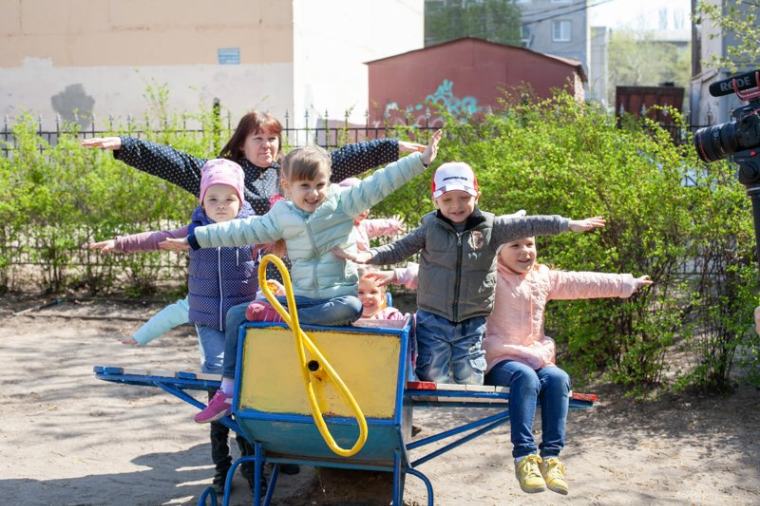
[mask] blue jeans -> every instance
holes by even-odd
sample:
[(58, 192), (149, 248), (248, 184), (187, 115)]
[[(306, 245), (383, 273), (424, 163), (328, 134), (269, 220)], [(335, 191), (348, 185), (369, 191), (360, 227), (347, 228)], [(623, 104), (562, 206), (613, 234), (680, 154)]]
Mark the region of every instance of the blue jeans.
[(510, 387), (509, 409), (510, 413), (512, 452), (514, 459), (538, 452), (532, 430), (537, 404), (540, 403), (542, 424), (542, 442), (540, 446), (540, 454), (542, 458), (557, 457), (564, 446), (566, 422), (569, 403), (570, 379), (566, 372), (554, 365), (535, 370), (521, 362), (513, 361), (502, 361), (495, 365), (486, 376), (486, 384)]
[(225, 334), (218, 330), (207, 326), (196, 324), (196, 331), (198, 336), (201, 355), (201, 371), (204, 373), (218, 373), (222, 371), (223, 359), (225, 352)]
[(416, 314), (416, 330), (417, 354), (416, 373), (420, 379), (440, 383), (452, 383), (482, 385), (486, 363), (482, 343), (485, 330), (485, 317), (475, 317), (456, 323), (424, 310), (418, 310)]
[[(355, 321), (362, 315), (362, 305), (358, 297), (349, 295), (326, 299), (314, 299), (306, 297), (295, 297), (300, 323), (316, 325), (347, 325)], [(245, 314), (249, 303), (243, 303), (229, 309), (226, 316), (225, 325), (225, 349), (222, 376), (226, 378), (234, 378), (236, 365), (237, 345), (240, 325), (247, 321)], [(281, 304), (287, 309), (287, 304), (284, 297), (277, 297)]]

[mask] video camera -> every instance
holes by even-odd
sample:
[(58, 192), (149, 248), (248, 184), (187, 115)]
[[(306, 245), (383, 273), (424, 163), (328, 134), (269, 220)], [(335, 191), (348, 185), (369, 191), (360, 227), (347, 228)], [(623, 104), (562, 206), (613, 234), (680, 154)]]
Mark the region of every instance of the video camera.
[(719, 97), (733, 93), (749, 103), (732, 111), (732, 119), (727, 122), (702, 128), (695, 132), (694, 143), (699, 156), (704, 161), (708, 163), (731, 156), (731, 160), (739, 165), (738, 179), (747, 189), (747, 193), (752, 202), (755, 228), (757, 257), (760, 265), (760, 69), (732, 77), (709, 85), (709, 91), (712, 96)]

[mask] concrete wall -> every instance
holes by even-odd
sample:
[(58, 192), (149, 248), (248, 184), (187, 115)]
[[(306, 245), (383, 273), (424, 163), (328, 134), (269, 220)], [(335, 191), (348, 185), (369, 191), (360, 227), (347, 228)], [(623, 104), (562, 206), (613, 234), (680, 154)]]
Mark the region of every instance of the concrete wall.
[[(0, 0), (0, 114), (13, 116), (26, 110), (49, 119), (57, 113), (70, 120), (77, 109), (84, 118), (90, 115), (140, 116), (149, 107), (144, 96), (148, 85), (166, 84), (170, 91), (170, 107), (179, 111), (197, 111), (201, 102), (207, 107), (215, 96), (237, 117), (253, 108), (268, 110), (280, 115), (293, 108), (292, 0)], [(238, 48), (239, 64), (220, 65), (218, 49)], [(88, 126), (88, 120), (81, 119), (82, 126)]]
[(372, 60), (423, 47), (424, 39), (424, 0), (333, 0), (316, 2), (312, 0), (294, 0), (294, 109), (301, 115), (297, 120), (302, 121), (303, 111), (309, 111), (312, 120), (323, 117), (327, 109), (330, 119), (343, 121), (345, 111), (350, 110), (349, 121), (363, 124), (368, 106), (368, 83), (366, 62)]
[[(351, 121), (363, 121), (367, 105), (367, 78), (366, 61), (422, 47), (424, 34), (423, 0), (392, 0), (380, 2), (369, 0), (153, 0), (0, 0), (0, 115), (13, 116), (25, 111), (51, 119), (57, 114), (71, 120), (77, 111), (82, 127), (89, 127), (89, 117), (142, 115), (149, 106), (144, 96), (149, 85), (166, 85), (170, 91), (170, 109), (195, 112), (218, 96), (224, 108), (232, 112), (233, 121), (250, 109), (268, 110), (282, 119), (287, 111), (294, 122), (302, 123), (303, 112), (310, 109), (312, 118), (323, 115), (325, 110), (342, 120), (345, 109), (353, 109)], [(220, 64), (219, 49), (237, 49), (238, 64)]]

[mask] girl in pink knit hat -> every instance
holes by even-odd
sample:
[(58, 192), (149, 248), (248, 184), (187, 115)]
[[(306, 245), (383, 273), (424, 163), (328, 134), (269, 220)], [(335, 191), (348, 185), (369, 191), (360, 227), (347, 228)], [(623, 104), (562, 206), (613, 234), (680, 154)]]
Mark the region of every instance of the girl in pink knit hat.
[[(498, 275), (493, 313), (487, 319), (486, 334), (483, 344), (487, 362), (486, 384), (510, 387), (510, 410), (511, 436), (516, 475), (523, 491), (530, 493), (543, 491), (547, 488), (561, 494), (568, 494), (564, 465), (558, 458), (565, 441), (565, 427), (570, 391), (570, 379), (566, 372), (556, 366), (554, 341), (544, 334), (544, 315), (546, 303), (550, 300), (614, 297), (627, 298), (641, 288), (652, 283), (648, 276), (634, 277), (629, 274), (609, 274), (593, 272), (564, 272), (536, 263), (537, 252), (534, 237), (507, 242), (500, 249), (498, 255)], [(532, 430), (537, 404), (540, 404), (542, 415), (542, 442), (537, 448)]]

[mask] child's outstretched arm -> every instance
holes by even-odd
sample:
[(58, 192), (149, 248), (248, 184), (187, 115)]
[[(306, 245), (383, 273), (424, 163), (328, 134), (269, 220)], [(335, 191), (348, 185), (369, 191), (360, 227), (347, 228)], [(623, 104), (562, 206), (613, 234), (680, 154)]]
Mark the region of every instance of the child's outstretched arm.
[(421, 226), (406, 236), (390, 244), (369, 250), (371, 251), (360, 251), (356, 253), (351, 253), (336, 247), (332, 249), (333, 254), (341, 258), (346, 259), (361, 264), (383, 265), (397, 263), (420, 251), (425, 246), (425, 227)]
[(596, 217), (579, 220), (573, 220), (556, 215), (535, 215), (531, 216), (505, 215), (495, 217), (493, 231), (493, 244), (497, 246), (517, 239), (539, 235), (551, 235), (570, 230), (577, 232), (588, 231), (605, 226), (605, 219), (601, 217)]
[(343, 192), (340, 196), (339, 205), (346, 214), (356, 216), (375, 205), (416, 176), (424, 172), (430, 163), (435, 160), (438, 149), (438, 145), (442, 137), (442, 131), (438, 130), (431, 137), (430, 142), (422, 154), (414, 153), (377, 171), (356, 185)]
[(756, 333), (760, 334), (760, 306), (758, 306), (757, 308), (756, 306), (754, 313), (755, 327)]
[(117, 237), (116, 239), (93, 242), (86, 245), (89, 249), (94, 249), (106, 253), (114, 252), (121, 253), (129, 253), (155, 251), (160, 249), (158, 244), (170, 238), (181, 238), (187, 236), (188, 226), (177, 229), (171, 230), (146, 232)]
[(375, 219), (366, 219), (361, 222), (360, 226), (364, 226), (368, 237), (371, 238), (375, 238), (385, 236), (392, 236), (404, 231), (404, 224), (403, 219), (397, 216), (391, 218)]
[(284, 202), (278, 202), (273, 210), (262, 216), (253, 216), (241, 219), (237, 219), (209, 225), (196, 227), (187, 237), (179, 239), (167, 239), (159, 244), (160, 249), (173, 250), (183, 250), (216, 247), (226, 247), (273, 243), (283, 238), (281, 226), (277, 222), (274, 212), (280, 206), (288, 205)]
[(574, 232), (584, 232), (592, 230), (596, 228), (603, 228), (606, 224), (606, 219), (600, 216), (595, 216), (597, 217), (593, 217), (580, 220), (570, 220), (569, 225), (569, 229)]
[(553, 300), (565, 300), (618, 297), (626, 299), (645, 286), (649, 286), (653, 283), (649, 277), (645, 275), (637, 278), (629, 274), (616, 274), (606, 273), (551, 270), (549, 274), (550, 284), (548, 299)]

